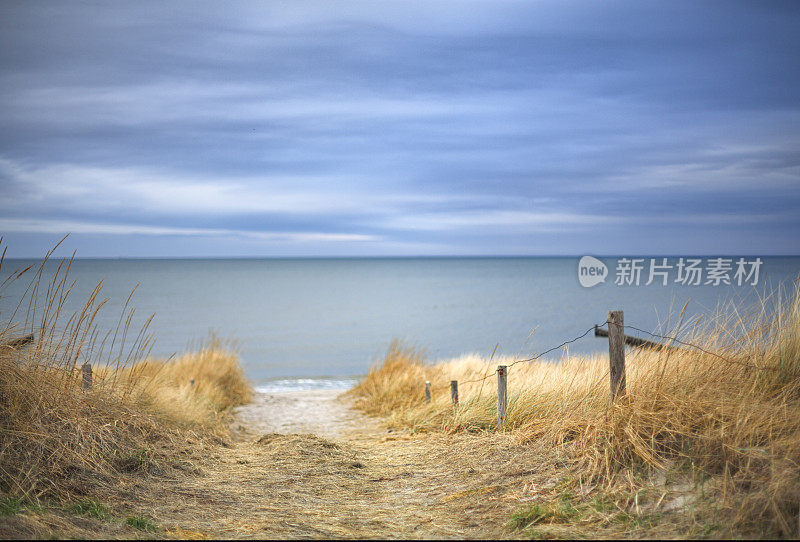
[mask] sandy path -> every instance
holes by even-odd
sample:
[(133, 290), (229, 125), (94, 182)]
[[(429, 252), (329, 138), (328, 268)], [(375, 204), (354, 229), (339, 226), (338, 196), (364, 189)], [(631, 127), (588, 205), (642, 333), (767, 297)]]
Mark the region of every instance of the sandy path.
[[(476, 538), (514, 536), (505, 526), (511, 512), (543, 487), (552, 485), (555, 466), (533, 447), (522, 447), (509, 435), (430, 435), (418, 437), (387, 432), (379, 423), (355, 411), (333, 391), (265, 394), (237, 412), (240, 423), (246, 427), (238, 442), (227, 448), (213, 448), (196, 462), (201, 474), (161, 480), (162, 488), (153, 491), (153, 480), (148, 481), (150, 497), (137, 502), (135, 487), (130, 488), (136, 508), (143, 508), (169, 533), (184, 537), (196, 533), (217, 538)], [(152, 494), (164, 496), (153, 503)]]
[(361, 430), (378, 430), (377, 422), (362, 415), (351, 408), (348, 401), (338, 396), (343, 392), (339, 390), (315, 390), (311, 391), (295, 391), (272, 393), (257, 393), (252, 402), (235, 410), (236, 420), (251, 434), (282, 433), (286, 434), (297, 433), (307, 433), (329, 438), (340, 438), (349, 433)]

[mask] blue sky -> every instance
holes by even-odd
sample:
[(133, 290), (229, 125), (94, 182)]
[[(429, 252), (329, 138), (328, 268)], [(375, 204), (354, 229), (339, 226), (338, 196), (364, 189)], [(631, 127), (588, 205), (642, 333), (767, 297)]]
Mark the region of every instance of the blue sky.
[(82, 256), (308, 256), (634, 254), (800, 254), (800, 4), (765, 2), (292, 2), (2, 2), (0, 6), (0, 228), (10, 256), (39, 256), (66, 232), (71, 234), (64, 249)]

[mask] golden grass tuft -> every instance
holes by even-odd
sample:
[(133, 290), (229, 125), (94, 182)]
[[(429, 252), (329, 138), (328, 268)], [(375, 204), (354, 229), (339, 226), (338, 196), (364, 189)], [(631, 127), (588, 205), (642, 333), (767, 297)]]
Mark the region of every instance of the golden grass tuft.
[[(662, 472), (677, 465), (704, 480), (704, 490), (713, 495), (715, 512), (726, 518), (732, 529), (779, 536), (797, 536), (800, 501), (800, 291), (787, 300), (775, 295), (747, 313), (730, 306), (704, 327), (697, 325), (676, 330), (683, 340), (701, 347), (673, 349), (630, 349), (626, 352), (628, 396), (610, 405), (607, 356), (571, 356), (556, 362), (519, 363), (509, 370), (507, 419), (503, 429), (517, 433), (522, 442), (543, 441), (567, 450), (579, 461), (581, 482), (609, 486), (636, 471)], [(417, 351), (393, 344), (384, 360), (351, 391), (362, 411), (389, 416), (390, 423), (420, 431), (460, 432), (496, 430), (496, 364), (511, 365), (511, 358), (495, 360), (490, 364), (474, 355), (428, 365)], [(449, 380), (459, 380), (460, 405), (454, 410), (449, 398)], [(433, 401), (424, 403), (424, 380), (432, 381)], [(485, 382), (462, 383), (486, 375)]]
[(100, 367), (95, 371), (100, 385), (111, 389), (123, 390), (129, 401), (140, 409), (155, 413), (183, 427), (199, 426), (216, 431), (227, 431), (225, 424), (220, 422), (230, 408), (250, 402), (252, 390), (241, 367), (237, 353), (213, 335), (205, 344), (201, 344), (196, 351), (185, 353), (172, 360), (156, 360), (148, 359), (128, 367), (120, 368)]
[[(249, 400), (250, 390), (235, 352), (214, 337), (196, 351), (168, 361), (146, 359), (153, 337), (147, 333), (147, 323), (131, 344), (125, 341), (133, 313), (126, 305), (117, 328), (102, 335), (93, 322), (104, 302), (99, 301), (100, 284), (81, 310), (73, 314), (64, 314), (64, 303), (71, 290), (67, 277), (71, 261), (61, 261), (53, 279), (46, 284), (42, 277), (46, 259), (41, 265), (10, 274), (3, 286), (32, 274), (25, 296), (13, 311), (2, 314), (0, 329), (0, 496), (34, 503), (43, 499), (60, 501), (114, 488), (119, 472), (147, 472), (164, 468), (188, 439), (219, 439), (228, 433), (224, 418), (226, 411)], [(90, 389), (81, 388), (80, 368), (87, 361), (94, 366), (94, 386)], [(32, 344), (10, 346), (15, 338), (31, 333), (35, 336)]]

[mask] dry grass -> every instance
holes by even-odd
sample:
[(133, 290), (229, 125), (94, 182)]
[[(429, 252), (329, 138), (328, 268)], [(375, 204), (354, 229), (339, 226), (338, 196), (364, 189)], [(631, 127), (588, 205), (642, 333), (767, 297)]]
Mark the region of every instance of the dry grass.
[(117, 369), (102, 366), (95, 370), (98, 385), (108, 390), (121, 390), (129, 402), (141, 410), (153, 413), (175, 425), (190, 428), (202, 427), (213, 432), (226, 432), (225, 415), (233, 407), (247, 403), (251, 397), (251, 390), (235, 352), (222, 341), (213, 336), (205, 343), (200, 345), (197, 349), (170, 360), (146, 360), (128, 367)]
[(216, 539), (241, 538), (293, 539), (297, 538), (350, 539), (383, 539), (504, 538), (516, 535), (504, 525), (519, 500), (517, 496), (533, 478), (544, 483), (552, 471), (553, 456), (543, 461), (541, 451), (529, 446), (524, 450), (508, 435), (492, 435), (487, 438), (468, 435), (429, 435), (424, 438), (393, 434), (385, 443), (376, 441), (376, 436), (369, 431), (360, 436), (331, 440), (308, 434), (267, 434), (205, 458), (204, 477), (184, 477), (176, 481), (156, 481), (155, 497), (140, 503), (168, 532), (177, 527), (201, 533)]
[[(102, 334), (93, 322), (102, 305), (99, 284), (80, 311), (66, 315), (63, 307), (72, 287), (67, 277), (71, 261), (61, 262), (53, 279), (45, 284), (43, 277), (44, 264), (12, 274), (4, 285), (14, 280), (29, 280), (25, 297), (14, 311), (1, 315), (5, 324), (0, 326), (0, 499), (4, 502), (40, 503), (67, 502), (83, 496), (103, 494), (116, 487), (120, 473), (156, 471), (174, 465), (176, 452), (190, 439), (218, 439), (228, 431), (223, 417), (229, 408), (249, 400), (250, 389), (234, 352), (214, 338), (194, 352), (170, 361), (146, 360), (152, 337), (145, 326), (131, 342), (126, 340), (134, 312), (126, 305), (117, 328)], [(81, 387), (80, 367), (88, 361), (94, 365), (94, 386), (88, 390)], [(10, 340), (32, 332), (36, 340), (30, 345), (12, 347), (7, 345)]]
[[(509, 401), (505, 430), (512, 431), (524, 442), (547, 442), (569, 452), (579, 465), (577, 483), (611, 490), (623, 483), (635, 492), (665, 473), (682, 473), (705, 498), (709, 511), (704, 521), (722, 522), (727, 533), (797, 537), (800, 500), (800, 296), (797, 291), (787, 300), (767, 299), (750, 314), (729, 307), (707, 326), (686, 326), (676, 331), (684, 340), (702, 347), (676, 350), (628, 350), (628, 396), (610, 406), (607, 356), (568, 357), (558, 363), (536, 362), (515, 365), (509, 372)], [(514, 360), (496, 359), (491, 365), (473, 355), (430, 365), (417, 352), (393, 344), (382, 365), (373, 369), (352, 391), (360, 408), (369, 413), (388, 416), (391, 423), (419, 432), (473, 432), (496, 428), (496, 382), (493, 373), (496, 364), (510, 364)], [(449, 398), (449, 380), (466, 381), (488, 375), (487, 381), (459, 385), (461, 404), (454, 411)], [(434, 400), (427, 406), (423, 393), (424, 380), (431, 380)]]

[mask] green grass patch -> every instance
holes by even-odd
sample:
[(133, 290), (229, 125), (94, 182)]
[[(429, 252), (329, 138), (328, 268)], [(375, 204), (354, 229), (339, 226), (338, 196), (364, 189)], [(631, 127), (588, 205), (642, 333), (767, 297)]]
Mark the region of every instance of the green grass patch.
[(554, 502), (529, 505), (513, 513), (508, 524), (511, 529), (520, 530), (524, 528), (542, 523), (558, 523), (567, 522), (580, 516), (580, 511), (569, 502), (559, 500)]
[(20, 500), (12, 497), (7, 497), (0, 500), (0, 517), (7, 517), (15, 515), (22, 511), (25, 507), (24, 503)]
[(652, 528), (656, 526), (661, 517), (661, 515), (657, 513), (648, 513), (636, 514), (629, 512), (621, 512), (616, 516), (616, 520), (624, 526), (627, 531), (633, 531)]
[(42, 506), (11, 497), (5, 497), (0, 500), (0, 517), (9, 517), (25, 511), (40, 512), (44, 510)]
[(589, 504), (592, 509), (599, 514), (606, 515), (616, 512), (618, 509), (613, 500), (606, 495), (602, 494), (593, 497)]
[[(512, 530), (524, 531), (526, 535), (533, 537), (550, 537), (555, 532), (565, 527), (574, 527), (580, 523), (585, 526), (589, 524), (597, 526), (614, 523), (624, 526), (627, 531), (636, 531), (655, 527), (661, 518), (661, 514), (654, 512), (634, 512), (626, 509), (629, 504), (632, 508), (634, 501), (643, 507), (654, 493), (644, 488), (629, 495), (627, 505), (620, 507), (612, 494), (600, 492), (591, 497), (583, 497), (563, 484), (558, 484), (549, 500), (530, 505), (513, 512), (506, 526)], [(576, 533), (570, 530), (570, 535), (575, 537)]]
[(109, 510), (104, 506), (96, 501), (88, 498), (85, 498), (77, 501), (67, 506), (66, 510), (72, 514), (81, 515), (87, 515), (94, 518), (101, 519), (107, 519), (111, 514)]
[(158, 526), (150, 520), (142, 516), (130, 516), (126, 518), (126, 524), (138, 530), (145, 532), (158, 532)]

